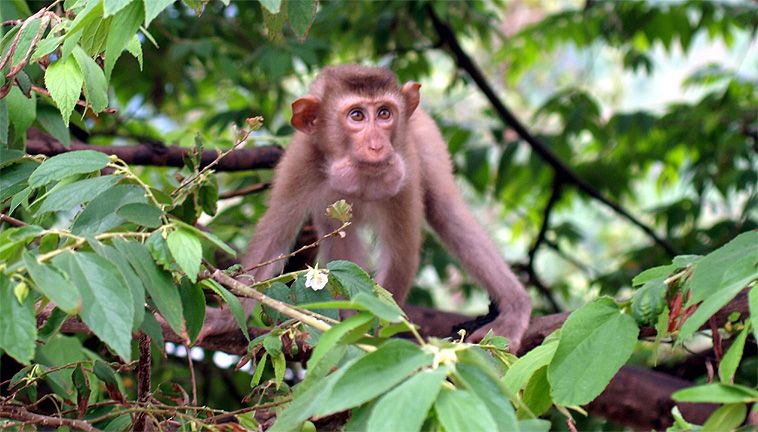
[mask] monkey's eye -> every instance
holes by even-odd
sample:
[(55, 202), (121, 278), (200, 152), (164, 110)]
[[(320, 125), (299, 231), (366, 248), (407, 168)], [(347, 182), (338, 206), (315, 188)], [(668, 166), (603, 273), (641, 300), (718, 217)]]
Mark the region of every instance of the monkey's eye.
[(385, 107), (383, 107), (379, 109), (377, 113), (377, 117), (382, 120), (387, 120), (391, 117), (391, 113), (389, 109)]
[(364, 112), (360, 109), (355, 108), (357, 109), (352, 109), (348, 114), (351, 120), (358, 122), (364, 121), (365, 117), (365, 116)]

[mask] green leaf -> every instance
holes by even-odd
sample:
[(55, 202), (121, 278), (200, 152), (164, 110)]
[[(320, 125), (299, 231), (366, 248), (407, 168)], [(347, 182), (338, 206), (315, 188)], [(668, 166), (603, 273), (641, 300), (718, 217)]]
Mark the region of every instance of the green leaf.
[(276, 421), (269, 431), (272, 432), (281, 432), (299, 430), (303, 422), (313, 415), (313, 414), (328, 398), (337, 381), (341, 379), (345, 374), (357, 361), (355, 359), (349, 361), (335, 372), (324, 378), (320, 378), (313, 380), (309, 379), (310, 371), (302, 383), (295, 387), (295, 392), (306, 383), (308, 388), (303, 391), (290, 403), (288, 407), (278, 414)]
[(410, 374), (419, 369), (432, 364), (433, 356), (423, 351), (417, 346), (407, 341), (399, 340), (391, 340), (384, 344), (375, 351), (361, 358), (345, 372), (335, 385), (334, 389), (318, 410), (318, 415), (324, 416), (358, 406), (382, 394), (407, 378)]
[(16, 137), (25, 136), (27, 130), (33, 123), (37, 115), (36, 106), (36, 94), (32, 93), (30, 98), (26, 97), (19, 88), (14, 86), (5, 98), (8, 110), (9, 120), (13, 126)]
[(281, 340), (280, 335), (273, 334), (269, 334), (264, 337), (262, 344), (267, 353), (269, 353), (272, 357), (277, 356), (282, 353), (283, 344)]
[(131, 2), (136, 0), (104, 0), (104, 18), (115, 14), (125, 7)]
[(301, 40), (303, 40), (307, 34), (316, 13), (317, 1), (315, 0), (295, 0), (287, 2), (287, 15), (291, 26)]
[(74, 283), (78, 289), (82, 299), (82, 304), (80, 314), (82, 321), (123, 360), (129, 361), (131, 357), (131, 331), (134, 318), (134, 305), (130, 290), (126, 287), (126, 283), (117, 268), (107, 260), (93, 253), (83, 252), (76, 253), (68, 251), (53, 258), (53, 263), (64, 271)]
[(731, 431), (737, 429), (744, 421), (747, 414), (747, 406), (742, 403), (738, 404), (729, 404), (722, 406), (715, 411), (711, 415), (703, 425), (701, 432), (714, 432)]
[(132, 326), (132, 331), (139, 331), (145, 316), (145, 288), (142, 282), (133, 269), (129, 264), (128, 260), (117, 250), (113, 247), (106, 245), (95, 240), (90, 240), (89, 243), (97, 254), (107, 259), (118, 268), (128, 287), (132, 294), (135, 314)]
[(636, 343), (639, 330), (633, 318), (624, 314), (610, 298), (599, 298), (572, 313), (562, 327), (559, 343), (548, 369), (548, 379), (551, 385), (554, 403), (562, 405), (581, 405), (589, 402), (598, 396), (629, 357)]
[(634, 277), (631, 284), (635, 287), (639, 286), (651, 281), (660, 279), (664, 279), (677, 269), (677, 266), (672, 264), (668, 265), (655, 267), (646, 270)]
[(89, 398), (91, 394), (90, 382), (85, 372), (82, 364), (79, 364), (73, 371), (72, 377), (73, 379), (73, 383), (77, 391), (77, 404), (79, 413), (84, 414), (89, 406)]
[(84, 80), (84, 76), (75, 59), (71, 57), (69, 57), (56, 61), (49, 65), (45, 73), (45, 84), (52, 98), (59, 110), (66, 126), (68, 126), (70, 116), (74, 109), (79, 98)]
[(366, 428), (368, 432), (397, 431), (419, 431), (431, 407), (438, 395), (447, 374), (447, 369), (443, 367), (435, 370), (424, 370), (417, 373), (406, 381), (402, 383), (379, 399), (371, 411)]
[(179, 291), (181, 298), (183, 311), (187, 332), (190, 342), (194, 342), (200, 333), (204, 322), (206, 309), (206, 302), (202, 287), (198, 284), (189, 283), (186, 279), (182, 279), (181, 287)]
[(435, 412), (440, 423), (446, 432), (492, 431), (497, 430), (497, 424), (485, 406), (482, 400), (470, 392), (465, 390), (453, 390), (443, 389), (435, 403)]
[(78, 290), (55, 266), (38, 263), (35, 256), (28, 252), (24, 252), (24, 262), (28, 271), (35, 283), (36, 288), (59, 308), (69, 314), (75, 314), (79, 312), (81, 299)]
[(172, 329), (178, 335), (182, 335), (183, 313), (180, 295), (170, 275), (157, 267), (147, 249), (141, 244), (119, 238), (113, 238), (113, 244), (119, 252), (125, 256), (143, 283), (157, 309)]
[(8, 147), (9, 143), (9, 117), (8, 108), (5, 100), (0, 98), (0, 147)]
[(213, 280), (209, 279), (204, 279), (201, 284), (208, 287), (219, 295), (229, 307), (245, 338), (249, 341), (249, 333), (247, 327), (247, 321), (245, 312), (239, 299), (224, 287)]
[(123, 184), (114, 186), (93, 199), (78, 216), (71, 229), (74, 234), (81, 235), (94, 235), (108, 231), (124, 223), (125, 219), (118, 215), (116, 211), (124, 205), (139, 202), (146, 202), (144, 189), (138, 186), (130, 184)]
[(399, 322), (404, 317), (404, 313), (396, 304), (388, 302), (373, 295), (364, 292), (360, 292), (352, 297), (351, 301), (380, 318), (386, 321), (393, 322)]
[(17, 193), (26, 188), (28, 178), (34, 171), (38, 167), (37, 163), (29, 161), (21, 161), (21, 162), (13, 164), (8, 167), (3, 167), (0, 171), (0, 201), (12, 196)]
[(107, 38), (105, 52), (105, 63), (104, 68), (106, 77), (109, 79), (114, 66), (117, 60), (132, 38), (136, 33), (144, 19), (145, 15), (143, 8), (143, 2), (139, 1), (133, 1), (127, 6), (120, 10), (115, 16), (111, 24)]
[(732, 403), (750, 403), (758, 401), (758, 392), (754, 389), (743, 386), (731, 384), (706, 384), (687, 388), (677, 391), (672, 394), (672, 399), (678, 402), (709, 403), (731, 404)]
[(316, 345), (307, 364), (309, 370), (313, 368), (325, 354), (331, 350), (348, 334), (355, 330), (371, 324), (374, 320), (374, 316), (367, 313), (360, 313), (349, 317), (342, 322), (332, 327), (320, 336)]
[(270, 356), (274, 370), (276, 388), (279, 389), (284, 380), (284, 376), (286, 369), (286, 360), (284, 355), (281, 351), (277, 356), (270, 355)]
[(164, 339), (162, 330), (161, 326), (156, 319), (154, 314), (148, 312), (144, 314), (144, 319), (142, 324), (140, 328), (146, 335), (148, 335), (157, 348), (162, 352), (164, 351)]
[(360, 292), (372, 293), (374, 288), (375, 283), (365, 271), (355, 264), (349, 261), (338, 260), (330, 262), (327, 266), (330, 278), (336, 281), (342, 288), (344, 293), (351, 299)]
[(0, 272), (0, 348), (20, 363), (28, 365), (34, 354), (37, 334), (36, 321), (33, 309), (33, 299), (29, 295), (24, 304), (20, 304), (14, 296), (12, 282), (8, 277)]
[[(78, 33), (86, 27), (102, 19), (103, 11), (104, 7), (103, 2), (99, 0), (88, 1), (84, 9), (79, 12), (64, 37), (68, 39), (72, 37), (77, 37), (76, 33)], [(81, 38), (81, 35), (77, 36)]]
[(141, 43), (138, 35), (136, 33), (130, 40), (126, 48), (129, 53), (136, 58), (139, 64), (140, 70), (144, 69), (143, 68), (143, 53)]
[(51, 34), (39, 42), (34, 52), (30, 58), (30, 63), (38, 59), (48, 55), (54, 51), (60, 45), (64, 38), (64, 36), (55, 36)]
[(752, 287), (748, 294), (748, 299), (751, 325), (753, 330), (754, 339), (758, 340), (758, 285)]
[(106, 79), (102, 69), (97, 64), (80, 46), (74, 47), (73, 55), (84, 77), (84, 87), (86, 100), (94, 113), (98, 113), (107, 107), (108, 102), (107, 87)]
[[(727, 262), (720, 263), (723, 269), (715, 270), (723, 275), (719, 283), (712, 287), (712, 293), (699, 305), (695, 311), (683, 324), (677, 337), (677, 343), (681, 343), (695, 333), (706, 321), (731, 300), (753, 280), (758, 279), (758, 270), (755, 266), (755, 260), (758, 260), (758, 248), (754, 247), (743, 251), (743, 256), (735, 257), (731, 264)], [(705, 262), (709, 256), (705, 256), (698, 264)]]
[(728, 290), (733, 284), (745, 286), (752, 280), (758, 278), (758, 270), (755, 265), (758, 261), (758, 248), (754, 246), (758, 243), (758, 231), (749, 231), (739, 235), (725, 245), (705, 256), (694, 265), (691, 276), (688, 280), (687, 286), (690, 287), (691, 296), (688, 300), (687, 305), (695, 304), (709, 297), (713, 297), (721, 290)]
[(144, 227), (152, 228), (156, 228), (162, 225), (161, 219), (163, 212), (158, 208), (153, 205), (144, 203), (131, 203), (120, 207), (115, 213), (128, 221)]
[(169, 234), (167, 239), (167, 243), (172, 255), (179, 266), (189, 278), (192, 282), (196, 282), (200, 268), (202, 256), (202, 245), (196, 236), (192, 233), (186, 230), (179, 228)]
[(63, 211), (72, 209), (95, 198), (115, 185), (123, 177), (116, 175), (107, 175), (82, 180), (67, 184), (54, 190), (46, 197), (37, 211), (37, 216), (47, 212)]
[(549, 420), (537, 419), (527, 419), (523, 420), (518, 420), (518, 430), (521, 432), (550, 432), (552, 425)]
[(668, 289), (667, 285), (663, 281), (663, 279), (655, 279), (647, 282), (634, 294), (632, 301), (632, 312), (635, 319), (639, 324), (644, 325), (654, 324), (657, 320), (658, 316), (663, 310), (666, 305), (666, 293)]
[(455, 368), (454, 375), (457, 381), (463, 384), (467, 390), (478, 397), (489, 412), (498, 425), (497, 430), (505, 432), (517, 430), (517, 426), (516, 415), (506, 393), (507, 389), (502, 387), (495, 377), (487, 373), (485, 370), (470, 364), (458, 363)]
[(547, 368), (546, 366), (539, 369), (530, 379), (524, 390), (523, 397), (523, 401), (534, 416), (541, 416), (546, 413), (548, 409), (552, 406), (552, 401), (550, 397), (550, 386), (547, 377)]
[(151, 21), (157, 17), (161, 12), (174, 2), (174, 0), (144, 0), (144, 5), (145, 17), (144, 26), (148, 27)]
[(514, 393), (519, 391), (525, 387), (533, 374), (540, 368), (549, 364), (553, 357), (558, 346), (558, 338), (552, 338), (552, 339), (544, 341), (542, 345), (532, 350), (512, 364), (506, 373), (503, 379), (504, 384)]
[(79, 151), (67, 152), (52, 157), (44, 161), (30, 176), (28, 182), (31, 187), (39, 187), (75, 174), (83, 174), (98, 171), (106, 166), (109, 162), (109, 158), (106, 154), (92, 150), (83, 150)]
[(68, 148), (71, 140), (70, 134), (66, 124), (58, 111), (51, 106), (43, 105), (37, 107), (37, 120), (44, 130), (61, 143), (64, 147)]
[(749, 329), (749, 325), (746, 325), (745, 327), (735, 339), (722, 359), (719, 365), (719, 376), (722, 383), (732, 383), (737, 368), (742, 358), (745, 344)]
[[(0, 168), (4, 167), (14, 162), (21, 160), (26, 153), (20, 150), (4, 148), (0, 148)], [(5, 171), (0, 171), (0, 180), (5, 176)]]
[(149, 236), (147, 241), (145, 244), (154, 260), (159, 266), (169, 271), (172, 265), (171, 255), (165, 240), (160, 231), (155, 231)]
[(269, 353), (264, 353), (261, 357), (259, 361), (256, 363), (254, 373), (251, 379), (251, 387), (259, 386), (263, 372), (265, 369), (266, 362), (269, 356)]
[(211, 233), (200, 230), (193, 226), (177, 220), (173, 222), (178, 226), (187, 230), (193, 233), (197, 236), (208, 241), (216, 247), (221, 249), (225, 252), (232, 256), (236, 256), (236, 251), (229, 246), (221, 240), (215, 235)]
[(259, 0), (262, 6), (271, 13), (274, 14), (278, 14), (281, 6), (282, 0)]

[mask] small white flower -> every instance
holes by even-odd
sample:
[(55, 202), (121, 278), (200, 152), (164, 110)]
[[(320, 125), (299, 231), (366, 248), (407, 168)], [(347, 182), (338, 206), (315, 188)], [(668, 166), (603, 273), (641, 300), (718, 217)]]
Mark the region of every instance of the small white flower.
[(305, 286), (310, 288), (315, 291), (320, 290), (324, 288), (328, 281), (328, 276), (327, 272), (319, 269), (317, 264), (315, 268), (308, 267), (310, 268), (306, 274)]
[(447, 348), (441, 348), (431, 345), (425, 347), (427, 351), (434, 355), (432, 368), (437, 369), (441, 365), (448, 365), (452, 366), (458, 361), (456, 351), (455, 349)]

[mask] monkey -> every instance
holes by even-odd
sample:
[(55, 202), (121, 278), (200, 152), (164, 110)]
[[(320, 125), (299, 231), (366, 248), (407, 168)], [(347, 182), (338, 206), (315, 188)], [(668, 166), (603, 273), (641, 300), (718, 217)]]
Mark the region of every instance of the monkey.
[[(473, 278), (486, 288), (501, 313), (496, 319), (470, 336), (473, 341), (479, 341), (490, 328), (497, 334), (509, 338), (511, 352), (517, 351), (531, 315), (531, 302), (528, 293), (507, 265), (492, 242), (467, 208), (454, 180), (452, 164), (446, 143), (433, 119), (420, 106), (420, 84), (410, 81), (400, 86), (394, 73), (384, 68), (354, 65), (325, 67), (312, 84), (308, 93), (292, 102), (291, 124), (296, 131), (282, 159), (276, 167), (267, 211), (260, 219), (241, 264), (245, 269), (287, 253), (304, 221), (310, 217), (320, 237), (342, 225), (327, 217), (324, 210), (332, 203), (345, 198), (353, 207), (352, 233), (360, 226), (371, 226), (378, 237), (380, 258), (375, 278), (379, 285), (390, 291), (401, 306), (407, 297), (419, 265), (424, 219)], [(323, 263), (346, 258), (365, 268), (368, 262), (366, 251), (358, 234), (324, 239), (318, 249)], [(253, 269), (250, 274), (257, 282), (270, 278), (281, 272), (282, 262)], [(252, 308), (249, 301), (244, 305), (248, 315)]]
[[(467, 208), (454, 180), (452, 162), (441, 132), (430, 116), (420, 106), (420, 84), (410, 81), (400, 86), (394, 73), (384, 68), (352, 65), (324, 68), (312, 84), (308, 93), (292, 102), (291, 124), (297, 130), (275, 170), (267, 211), (259, 220), (241, 264), (246, 269), (252, 269), (240, 280), (259, 282), (275, 276), (283, 266), (281, 259), (264, 267), (259, 264), (287, 253), (304, 221), (310, 218), (320, 238), (339, 228), (341, 223), (328, 217), (325, 209), (342, 198), (352, 204), (351, 235), (324, 238), (318, 247), (322, 262), (347, 259), (367, 269), (368, 260), (365, 248), (355, 231), (362, 226), (372, 226), (379, 240), (380, 260), (375, 278), (379, 285), (391, 292), (401, 306), (407, 297), (419, 265), (423, 223), (427, 222), (448, 249), (460, 260), (467, 272), (486, 288), (500, 315), (470, 335), (469, 341), (479, 341), (489, 330), (510, 340), (509, 351), (517, 352), (531, 315), (531, 302), (528, 293), (507, 265), (492, 242)], [(217, 319), (224, 311), (212, 309), (207, 312), (208, 324), (204, 326), (197, 340), (234, 330), (237, 324)], [(253, 299), (241, 299), (245, 313), (248, 317), (255, 306)]]

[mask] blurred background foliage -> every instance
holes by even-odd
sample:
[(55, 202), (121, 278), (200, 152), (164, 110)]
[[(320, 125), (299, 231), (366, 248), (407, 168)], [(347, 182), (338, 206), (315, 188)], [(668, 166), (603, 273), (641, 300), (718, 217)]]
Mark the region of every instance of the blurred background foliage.
[[(255, 134), (255, 144), (286, 144), (293, 130), (289, 125), (289, 103), (302, 94), (322, 66), (343, 63), (378, 64), (396, 71), (401, 81), (416, 80), (422, 83), (422, 105), (437, 119), (448, 141), (462, 189), (477, 216), (530, 286), (537, 314), (573, 309), (600, 294), (629, 296), (631, 278), (641, 270), (668, 262), (669, 254), (642, 231), (594, 199), (565, 182), (554, 194), (555, 171), (500, 119), (469, 76), (457, 67), (430, 20), (430, 10), (451, 28), (499, 96), (536, 137), (592, 187), (633, 214), (669, 242), (677, 253), (705, 254), (746, 230), (757, 228), (758, 52), (756, 45), (758, 7), (754, 1), (621, 1), (571, 0), (413, 1), (371, 2), (282, 0), (281, 7), (290, 17), (271, 14), (256, 1), (191, 1), (174, 3), (149, 25), (151, 39), (143, 33), (144, 70), (136, 59), (125, 55), (113, 69), (110, 105), (119, 111), (71, 126), (74, 136), (93, 144), (160, 142), (192, 146), (198, 133), (207, 147), (229, 148), (234, 141), (234, 128), (250, 116), (263, 115), (266, 126)], [(482, 313), (488, 301), (431, 235), (424, 247), (423, 265), (410, 301)], [(219, 214), (201, 220), (210, 230), (242, 250), (265, 206), (265, 192), (221, 201)], [(269, 171), (219, 174), (221, 193), (271, 179)], [(176, 183), (172, 170), (145, 167), (142, 174), (154, 184)], [(3, 2), (3, 19), (13, 19), (13, 2)], [(303, 18), (312, 7), (319, 8), (310, 28)], [(33, 11), (51, 2), (28, 2)]]

